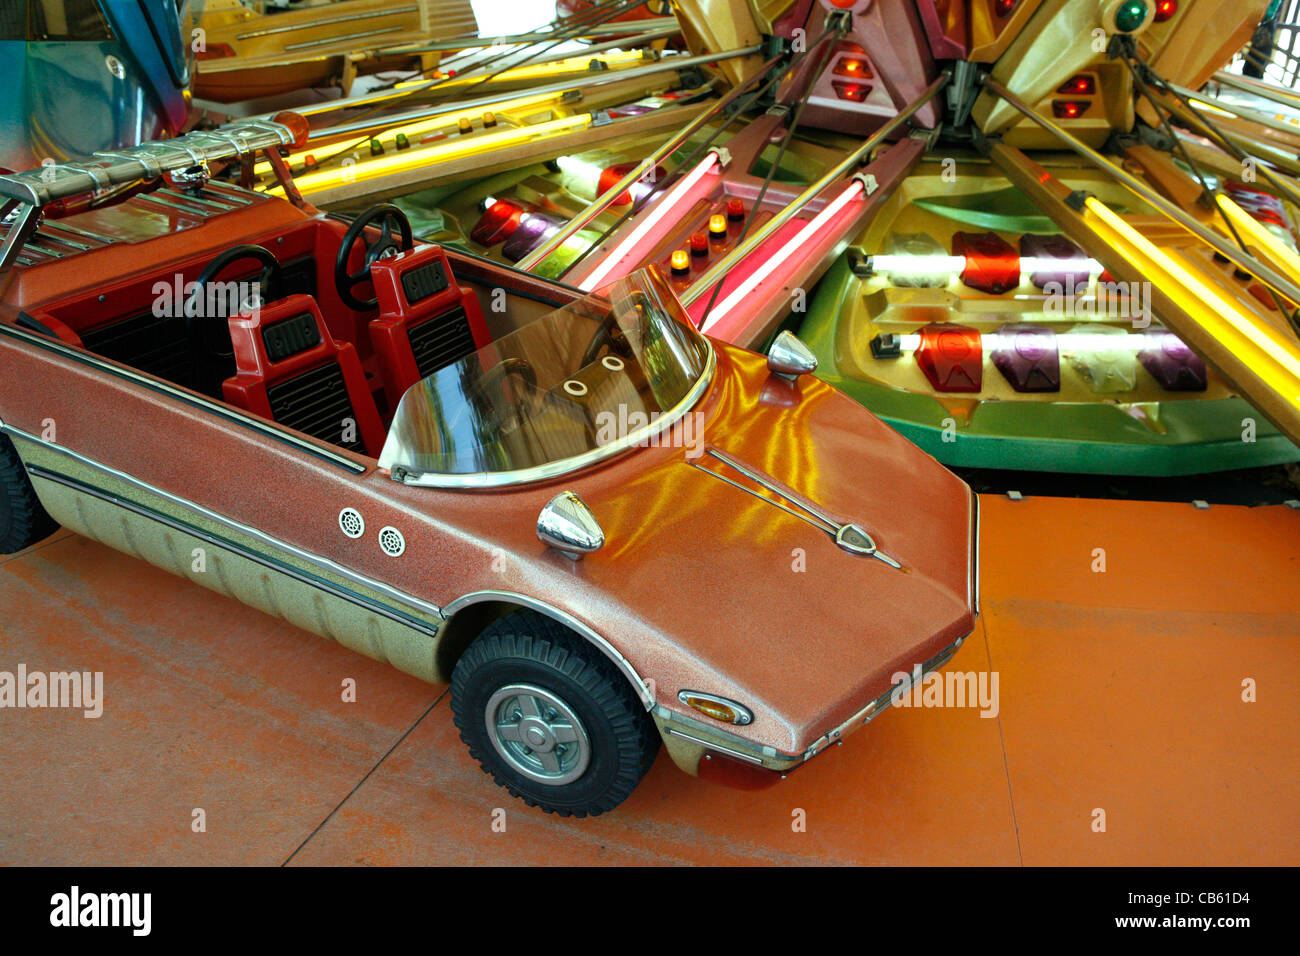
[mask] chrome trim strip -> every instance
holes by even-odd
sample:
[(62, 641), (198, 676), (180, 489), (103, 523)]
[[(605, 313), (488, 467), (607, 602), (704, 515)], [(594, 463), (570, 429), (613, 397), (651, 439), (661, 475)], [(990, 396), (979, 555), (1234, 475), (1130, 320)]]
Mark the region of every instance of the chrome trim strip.
[(776, 480), (752, 469), (738, 459), (715, 448), (708, 448), (706, 454), (732, 468), (773, 494), (780, 496), (807, 514), (802, 514), (695, 462), (689, 463), (695, 468), (767, 503), (829, 534), (838, 546), (844, 547), (841, 536), (850, 528), (865, 538), (870, 549), (846, 549), (856, 554), (873, 557), (898, 570), (903, 566), (895, 559), (878, 549), (872, 536), (859, 526), (849, 523), (841, 526), (823, 511), (805, 504), (776, 485)]
[(358, 475), (367, 472), (367, 467), (331, 450), (298, 437), (280, 428), (273, 422), (248, 415), (232, 407), (221, 404), (130, 368), (107, 361), (94, 354), (29, 330), (0, 322), (0, 333), (62, 356), (68, 359), (142, 386), (216, 415), (225, 420), (238, 424)]
[(50, 234), (51, 225), (43, 223), (33, 235), (31, 241), (45, 241), (52, 242), (67, 246), (79, 251), (86, 251), (92, 248), (84, 243), (75, 241), (62, 236)]
[[(837, 742), (856, 725), (865, 725), (893, 707), (892, 696), (897, 688), (904, 686), (909, 690), (913, 686), (910, 673), (906, 684), (892, 684), (888, 690), (841, 724), (815, 741), (802, 755), (802, 760), (806, 761), (821, 752), (832, 743)], [(955, 653), (970, 635), (968, 634), (956, 640), (922, 665), (922, 677), (934, 672), (948, 662)]]
[(526, 469), (458, 475), (413, 472), (397, 464), (391, 470), (392, 479), (411, 486), (459, 489), (497, 487), (541, 481), (576, 472), (642, 444), (674, 426), (700, 399), (711, 384), (716, 368), (716, 352), (705, 336), (699, 336), (707, 348), (706, 366), (699, 379), (678, 405), (649, 424), (613, 442), (582, 454)]
[(222, 198), (238, 205), (248, 205), (260, 196), (251, 192), (236, 184), (232, 183), (210, 181), (205, 187), (205, 192), (219, 194)]
[(432, 638), (438, 634), (440, 625), (432, 625), (420, 619), (406, 616), (379, 602), (283, 563), (228, 539), (220, 537), (175, 519), (141, 504), (121, 498), (105, 490), (39, 466), (27, 467), (29, 474), (62, 485), (80, 493), (88, 495), (161, 524), (256, 563), (270, 570), (322, 591), (395, 622), (419, 631)]
[(47, 220), (42, 223), (42, 228), (55, 228), (61, 231), (68, 232), (108, 245), (116, 244), (117, 240), (91, 231), (82, 227), (77, 226), (66, 220), (59, 220), (51, 221)]
[(202, 208), (184, 204), (180, 202), (160, 196), (156, 193), (139, 193), (135, 198), (144, 201), (153, 203), (175, 209), (193, 216), (204, 217), (209, 217), (217, 214)]
[(751, 754), (729, 748), (689, 734), (665, 724), (664, 729), (666, 733), (685, 739), (698, 744), (709, 750), (758, 766), (764, 765), (762, 759)]
[(152, 195), (165, 194), (177, 200), (193, 203), (222, 212), (228, 211), (233, 207), (225, 203), (182, 192), (176, 189), (163, 187), (155, 191)]
[(142, 480), (59, 445), (49, 442), (7, 423), (0, 422), (0, 432), (28, 441), (78, 462), (100, 473), (120, 480), (145, 493), (153, 495), (200, 515), (222, 526), (255, 539), (273, 548), (277, 548), (313, 565), (364, 586), (370, 587), (424, 613), (443, 619), (443, 610), (436, 605), (408, 594), (388, 584), (302, 549), (264, 532), (222, 515), (194, 502), (166, 491)]
[(607, 640), (589, 626), (569, 613), (536, 598), (512, 592), (496, 590), (483, 590), (464, 594), (444, 605), (441, 612), (444, 617), (450, 619), (459, 611), (469, 606), (487, 601), (502, 601), (521, 605), (558, 621), (598, 647), (632, 683), (647, 710), (651, 710), (656, 702), (645, 681), (627, 659)]

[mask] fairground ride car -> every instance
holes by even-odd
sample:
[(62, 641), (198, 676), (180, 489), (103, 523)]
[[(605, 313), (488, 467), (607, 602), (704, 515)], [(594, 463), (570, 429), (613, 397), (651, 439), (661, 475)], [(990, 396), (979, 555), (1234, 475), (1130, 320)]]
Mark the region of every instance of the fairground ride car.
[(454, 719), (471, 753), (500, 784), (528, 802), (568, 816), (606, 812), (632, 792), (663, 743), (684, 771), (744, 787), (774, 781), (889, 707), (896, 676), (939, 667), (972, 630), (976, 613), (977, 503), (966, 485), (851, 400), (810, 376), (810, 353), (791, 335), (764, 357), (701, 336), (655, 271), (636, 272), (590, 294), (412, 238), (400, 211), (381, 204), (348, 223), (306, 205), (207, 180), (209, 166), (273, 156), (306, 134), (302, 118), (285, 114), (116, 152), (99, 160), (0, 176), (6, 232), (0, 245), (0, 552), (27, 547), (59, 523), (434, 683), (450, 681)]

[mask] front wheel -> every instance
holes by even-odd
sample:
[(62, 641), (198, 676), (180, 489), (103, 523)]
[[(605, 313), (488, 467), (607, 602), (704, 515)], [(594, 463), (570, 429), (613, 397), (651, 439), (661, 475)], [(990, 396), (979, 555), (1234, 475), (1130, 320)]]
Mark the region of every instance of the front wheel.
[(628, 797), (652, 764), (661, 740), (626, 678), (595, 647), (551, 619), (529, 611), (516, 611), (494, 622), (469, 646), (454, 669), (451, 690), (454, 721), (471, 754), (498, 784), (529, 804), (565, 816), (597, 815), (615, 807)]

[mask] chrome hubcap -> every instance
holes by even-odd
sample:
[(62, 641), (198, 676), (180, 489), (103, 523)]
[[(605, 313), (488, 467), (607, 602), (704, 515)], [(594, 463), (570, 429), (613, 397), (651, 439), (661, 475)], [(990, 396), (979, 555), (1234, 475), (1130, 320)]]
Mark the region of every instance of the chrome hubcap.
[(563, 785), (580, 778), (590, 763), (591, 749), (589, 737), (577, 715), (565, 701), (553, 692), (529, 684), (513, 684), (501, 688), (490, 697), (485, 708), (485, 721), (493, 746), (512, 768), (530, 779), (550, 785)]

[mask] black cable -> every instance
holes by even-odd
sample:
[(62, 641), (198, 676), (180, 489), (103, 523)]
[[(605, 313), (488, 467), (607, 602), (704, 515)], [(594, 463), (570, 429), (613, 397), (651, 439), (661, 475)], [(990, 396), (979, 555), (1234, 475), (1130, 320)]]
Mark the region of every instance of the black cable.
[[(1146, 83), (1143, 74), (1149, 76), (1166, 92), (1177, 96), (1168, 83), (1146, 64), (1134, 50), (1121, 54), (1121, 58), (1129, 70), (1136, 88), (1152, 107), (1163, 129), (1200, 184), (1204, 193), (1211, 197), (1211, 205), (1241, 250), (1249, 257), (1254, 258), (1235, 225), (1216, 200), (1220, 192), (1217, 186), (1212, 187), (1173, 130), (1168, 118), (1171, 114), (1157, 100)], [(1300, 318), (1294, 310), (1287, 307), (1282, 298), (1272, 287), (1264, 283), (1278, 311), (1286, 318), (1294, 333), (1300, 338)], [(1192, 109), (1182, 97), (1177, 97), (1187, 108)], [(1239, 161), (1245, 157), (1244, 152), (1236, 156)]]
[[(434, 105), (462, 95), (467, 91), (511, 69), (523, 66), (555, 46), (572, 38), (571, 36), (559, 36), (543, 48), (535, 51), (527, 58), (518, 62), (509, 64), (486, 76), (482, 77), (465, 89), (450, 91), (442, 97), (434, 97), (427, 105)], [(375, 130), (345, 145), (337, 152), (317, 163), (317, 169), (333, 162), (339, 161), (350, 152), (391, 130), (407, 124), (407, 120), (401, 120)], [(603, 22), (638, 5), (638, 0), (606, 0), (596, 9), (617, 8), (598, 22)], [(392, 101), (386, 101), (350, 117), (348, 122), (354, 122), (390, 110), (393, 105)], [(517, 56), (522, 50), (508, 50), (472, 66), (467, 72), (477, 71), (507, 56)], [(399, 95), (409, 96), (415, 93), (425, 93), (455, 78), (448, 76), (427, 86)], [(573, 29), (579, 32), (592, 23), (584, 23)], [(423, 75), (427, 70), (410, 76)], [(392, 89), (391, 85), (379, 89)], [(328, 132), (328, 126), (321, 131)]]
[(556, 277), (560, 280), (607, 239), (629, 219), (640, 212), (660, 193), (672, 187), (698, 160), (724, 132), (775, 86), (779, 84), (795, 61), (791, 62), (736, 104), (736, 108), (708, 137), (661, 179), (657, 180), (646, 194), (632, 202), (624, 212), (591, 243), (584, 248)]
[(807, 51), (797, 56), (738, 104), (734, 112), (702, 143), (673, 168), (671, 173), (655, 183), (651, 190), (638, 201), (634, 201), (600, 236), (580, 252), (556, 277), (561, 279), (584, 259), (629, 219), (641, 211), (660, 192), (670, 188), (704, 155), (720, 135), (742, 116), (770, 90), (784, 80), (785, 76), (813, 50), (818, 49), (834, 30), (828, 28)]
[[(833, 44), (826, 43), (812, 73), (812, 80), (793, 112), (775, 158), (769, 168), (755, 200), (744, 222), (734, 248), (743, 243), (751, 227), (773, 178), (782, 161), (810, 99), (817, 80), (825, 69), (834, 50)], [(725, 282), (725, 276), (714, 285), (709, 301), (701, 315), (699, 327), (703, 328)], [(848, 21), (846, 17), (840, 21), (838, 32), (842, 34), (847, 29)], [(828, 27), (823, 39), (833, 28)]]

